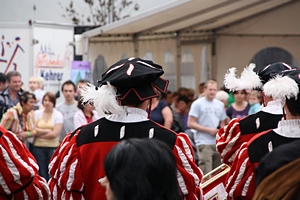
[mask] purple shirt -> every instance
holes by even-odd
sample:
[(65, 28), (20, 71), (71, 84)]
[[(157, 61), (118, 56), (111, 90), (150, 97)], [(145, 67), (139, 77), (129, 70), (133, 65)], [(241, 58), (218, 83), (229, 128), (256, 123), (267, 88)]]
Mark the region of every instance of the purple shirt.
[(232, 106), (232, 105), (227, 108), (226, 111), (227, 116), (231, 118), (231, 119), (236, 118), (242, 118), (248, 115), (249, 110), (250, 108), (250, 104), (247, 104), (246, 108), (244, 110), (240, 111), (236, 111)]

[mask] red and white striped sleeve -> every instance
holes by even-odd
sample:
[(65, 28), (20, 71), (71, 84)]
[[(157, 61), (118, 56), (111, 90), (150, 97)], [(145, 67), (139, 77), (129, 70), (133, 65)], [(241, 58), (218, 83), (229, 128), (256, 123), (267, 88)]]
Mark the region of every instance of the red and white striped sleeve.
[(70, 134), (67, 135), (62, 142), (55, 152), (51, 159), (49, 166), (49, 172), (52, 178), (48, 181), (49, 185), (51, 194), (51, 199), (58, 199), (56, 200), (65, 199), (84, 199), (83, 191), (84, 189), (84, 183), (82, 175), (80, 160), (79, 159), (77, 146), (76, 141), (78, 135), (78, 131), (70, 140)]
[(0, 167), (1, 165), (0, 174), (0, 196), (4, 197), (8, 199), (45, 199), (45, 200), (50, 198), (50, 192), (46, 180), (38, 175), (38, 170), (39, 168), (35, 159), (31, 153), (27, 149), (25, 145), (16, 137), (14, 133), (7, 131), (2, 127), (0, 127)]
[(182, 133), (178, 133), (175, 145), (173, 149), (173, 153), (175, 157), (178, 171), (177, 172), (177, 177), (181, 191), (185, 199), (194, 200), (198, 200), (203, 199), (203, 195), (202, 190), (200, 186), (202, 179), (203, 174), (199, 167), (197, 166), (195, 162), (193, 150), (189, 139), (187, 135)]
[(252, 163), (250, 162), (248, 154), (248, 145), (249, 144), (245, 143), (241, 146), (239, 153), (234, 160), (232, 164), (231, 168), (227, 177), (226, 186), (226, 190), (228, 194), (229, 198), (230, 198), (234, 199), (238, 197), (242, 199), (252, 199), (255, 191), (255, 169), (257, 165), (258, 164)]
[(249, 135), (243, 135), (241, 134), (240, 125), (240, 118), (233, 118), (229, 123), (229, 124), (219, 130), (217, 134), (216, 140), (216, 144), (217, 150), (220, 154), (220, 155), (222, 162), (230, 166), (231, 166), (233, 161), (239, 150), (242, 144), (249, 141), (253, 135), (247, 134)]

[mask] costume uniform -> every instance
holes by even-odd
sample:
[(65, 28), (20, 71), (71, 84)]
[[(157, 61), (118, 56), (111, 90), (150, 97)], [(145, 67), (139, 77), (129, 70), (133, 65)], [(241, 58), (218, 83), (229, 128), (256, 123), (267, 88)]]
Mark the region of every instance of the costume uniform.
[(242, 144), (249, 141), (255, 135), (264, 131), (274, 128), (276, 128), (278, 123), (283, 117), (282, 112), (282, 106), (280, 102), (276, 101), (270, 101), (268, 105), (258, 112), (241, 119), (239, 118), (235, 118), (230, 121), (229, 124), (219, 130), (217, 136), (217, 150), (220, 154), (223, 163), (228, 164), (226, 165), (231, 165)]
[[(233, 161), (237, 154), (242, 144), (249, 141), (252, 137), (261, 132), (264, 131), (275, 128), (277, 127), (278, 123), (283, 117), (282, 110), (282, 106), (280, 100), (273, 100), (266, 105), (262, 110), (254, 114), (241, 119), (233, 119), (224, 127), (219, 130), (217, 134), (217, 138), (216, 142), (217, 150), (220, 154), (223, 163), (231, 166)], [(241, 76), (240, 80), (235, 80), (235, 78), (232, 78), (232, 73), (235, 69), (230, 69), (228, 74), (225, 75), (224, 83), (226, 88), (233, 90), (239, 90), (261, 88), (263, 84), (267, 82), (275, 76), (282, 71), (287, 70), (295, 69), (296, 67), (288, 65), (284, 63), (278, 62), (280, 63), (274, 63), (265, 67), (257, 72), (257, 74), (253, 71), (255, 67), (250, 65), (248, 68), (245, 68)]]
[[(289, 114), (289, 119), (287, 120), (280, 121), (276, 129), (271, 130), (260, 133), (252, 138), (249, 142), (242, 144), (241, 148), (237, 151), (239, 152), (233, 162), (227, 178), (226, 190), (230, 198), (237, 199), (251, 199), (253, 198), (256, 186), (255, 184), (256, 178), (255, 170), (263, 157), (281, 145), (290, 143), (300, 138), (300, 126), (299, 128), (300, 119), (292, 119), (291, 114)], [(299, 90), (296, 82), (290, 78), (286, 77), (279, 77), (279, 76), (264, 85), (264, 93), (274, 99), (281, 99), (286, 98), (288, 99), (297, 97)], [(300, 73), (299, 70), (289, 70), (282, 73), (285, 75), (294, 76), (298, 77)], [(291, 84), (291, 87), (280, 87), (284, 83)]]
[(300, 176), (298, 176), (299, 171), (300, 159), (300, 139), (295, 141), (287, 144), (282, 145), (264, 157), (256, 169), (256, 186), (257, 188), (255, 194), (254, 199), (271, 199), (300, 199), (300, 192), (299, 194), (300, 187)]
[(298, 125), (300, 122), (300, 120), (285, 120), (279, 122), (278, 128), (260, 133), (255, 136), (248, 142), (243, 144), (240, 149), (238, 154), (235, 158), (233, 162), (227, 178), (226, 190), (230, 198), (252, 199), (255, 191), (255, 179), (256, 177), (255, 170), (262, 158), (274, 149), (280, 146), (280, 145), (289, 143), (294, 141), (300, 138), (300, 134), (294, 136), (294, 132), (300, 133), (300, 129)]
[(9, 199), (30, 199), (48, 200), (50, 197), (50, 193), (49, 188), (45, 179), (38, 175), (38, 170), (39, 168), (35, 159), (22, 142), (17, 138), (15, 134), (0, 127), (0, 181), (0, 200)]
[[(120, 100), (126, 99), (127, 95), (135, 95), (142, 101), (158, 96), (156, 89), (162, 92), (166, 92), (168, 81), (157, 78), (163, 74), (162, 68), (152, 62), (139, 59), (130, 58), (122, 60), (109, 68), (103, 75), (100, 88), (90, 87), (86, 87), (93, 91), (82, 94), (84, 98), (82, 102), (88, 102), (91, 94), (96, 109), (112, 113), (96, 121), (84, 126), (80, 127), (72, 133), (68, 134), (56, 151), (49, 166), (50, 174), (52, 177), (49, 182), (51, 194), (53, 199), (106, 199), (105, 194), (105, 189), (101, 187), (98, 181), (105, 176), (103, 165), (104, 158), (113, 147), (123, 139), (136, 138), (155, 138), (167, 143), (173, 152), (175, 158), (178, 171), (177, 177), (179, 186), (184, 199), (202, 199), (202, 192), (200, 185), (202, 178), (202, 173), (195, 163), (193, 152), (189, 139), (185, 134), (178, 134), (148, 119), (146, 110), (135, 107), (119, 106), (118, 103), (112, 103), (116, 100), (116, 96)], [(115, 87), (117, 87), (118, 95), (116, 92)], [(120, 113), (117, 109), (121, 109)]]

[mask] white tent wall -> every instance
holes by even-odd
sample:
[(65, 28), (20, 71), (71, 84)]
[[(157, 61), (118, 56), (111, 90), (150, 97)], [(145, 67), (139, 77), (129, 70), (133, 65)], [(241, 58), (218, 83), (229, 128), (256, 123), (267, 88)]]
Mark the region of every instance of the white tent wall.
[(299, 66), (300, 56), (300, 37), (249, 37), (241, 36), (243, 37), (235, 36), (219, 36), (216, 41), (217, 45), (217, 69), (216, 78), (219, 83), (222, 83), (226, 70), (232, 67), (236, 67), (238, 71), (237, 74), (239, 75), (245, 66), (249, 64), (254, 55), (264, 48), (271, 47), (279, 47), (284, 49), (290, 53), (295, 59)]
[(279, 47), (289, 52), (295, 59), (298, 65), (300, 64), (300, 25), (299, 21), (300, 17), (299, 13), (300, 7), (300, 1), (295, 1), (295, 2), (270, 11), (228, 27), (228, 28), (221, 29), (216, 32), (216, 51), (217, 59), (216, 67), (217, 71), (214, 78), (220, 83), (222, 82), (226, 70), (231, 67), (236, 67), (238, 70), (237, 74), (240, 74), (243, 68), (250, 63), (251, 59), (262, 49), (270, 47)]
[[(104, 56), (108, 66), (110, 66), (121, 58), (122, 54), (127, 53), (128, 56), (138, 56), (142, 58), (147, 54), (147, 57), (164, 66), (168, 79), (173, 80), (169, 89), (174, 90), (182, 86), (193, 88), (197, 93), (198, 84), (209, 78), (215, 79), (221, 87), (225, 72), (231, 67), (237, 67), (239, 74), (245, 66), (249, 64), (251, 60), (259, 51), (269, 47), (276, 47), (281, 48), (288, 52), (294, 57), (295, 63), (300, 64), (300, 1), (284, 1), (289, 3), (279, 5), (280, 1), (274, 0), (272, 1), (258, 1), (258, 5), (250, 12), (245, 5), (245, 13), (254, 13), (257, 15), (249, 15), (243, 18), (243, 10), (232, 12), (222, 18), (218, 19), (213, 17), (205, 24), (199, 23), (181, 30), (171, 29), (166, 32), (159, 32), (160, 28), (163, 24), (149, 25), (147, 31), (140, 30), (136, 32), (132, 31), (127, 33), (129, 25), (139, 27), (139, 19), (143, 23), (143, 18), (133, 20), (128, 23), (125, 19), (124, 23), (114, 24), (90, 31), (84, 35), (89, 39), (87, 51), (87, 60), (93, 63), (100, 53)], [(277, 3), (278, 6), (271, 7), (258, 15), (254, 12), (268, 4)], [(177, 23), (169, 22), (174, 28)], [(222, 5), (215, 10), (222, 11)], [(198, 18), (201, 22), (201, 11)], [(125, 41), (119, 38), (126, 37)], [(181, 20), (187, 20), (187, 17)], [(180, 19), (177, 19), (179, 25)], [(260, 8), (260, 4), (264, 4)], [(226, 4), (224, 8), (226, 11)]]
[(92, 63), (93, 66), (95, 61), (99, 55), (103, 55), (108, 67), (120, 60), (123, 55), (126, 54), (130, 57), (135, 55), (134, 54), (134, 46), (133, 42), (128, 41), (124, 42), (112, 42), (114, 41), (107, 42), (109, 41), (104, 42), (94, 41), (90, 41), (89, 46), (89, 59), (88, 61)]

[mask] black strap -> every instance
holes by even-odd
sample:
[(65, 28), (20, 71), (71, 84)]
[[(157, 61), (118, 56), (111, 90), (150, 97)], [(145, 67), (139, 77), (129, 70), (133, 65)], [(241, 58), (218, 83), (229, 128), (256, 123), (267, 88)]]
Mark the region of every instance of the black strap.
[(24, 185), (15, 191), (10, 194), (11, 195), (4, 194), (0, 194), (2, 196), (7, 197), (5, 198), (9, 200), (13, 199), (13, 195), (18, 193), (24, 190), (26, 189), (24, 188), (27, 188), (32, 182), (34, 178), (35, 177), (32, 177), (29, 182), (28, 182)]

